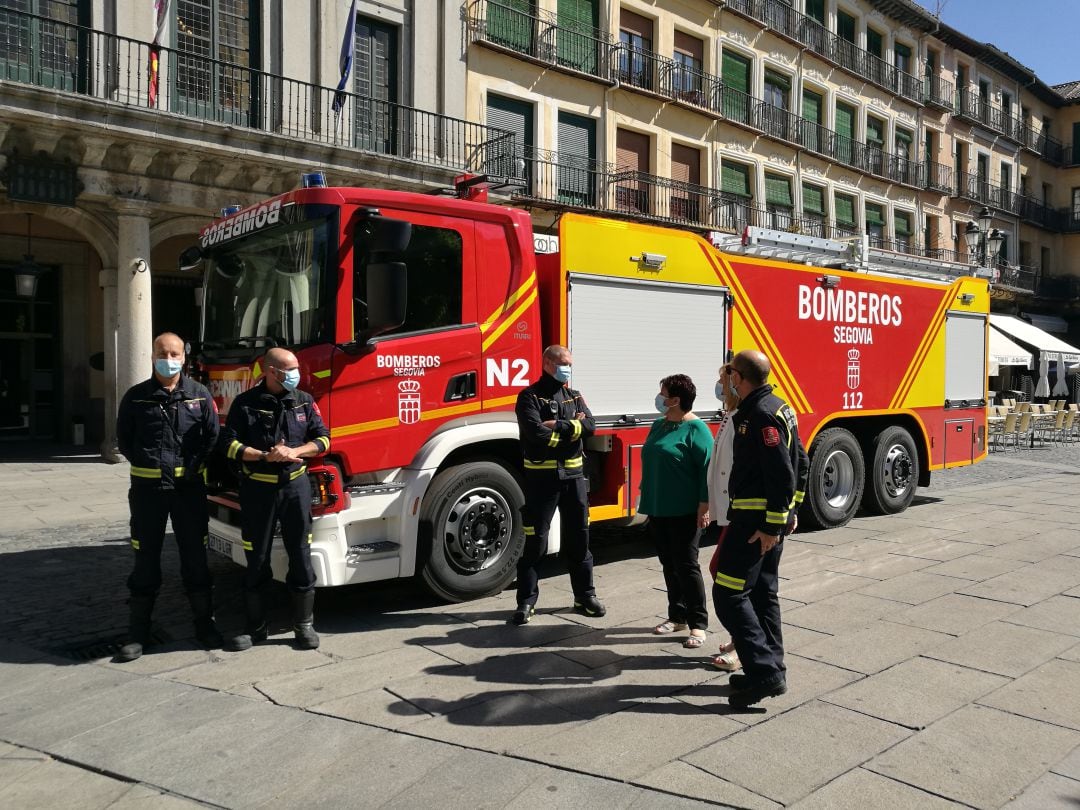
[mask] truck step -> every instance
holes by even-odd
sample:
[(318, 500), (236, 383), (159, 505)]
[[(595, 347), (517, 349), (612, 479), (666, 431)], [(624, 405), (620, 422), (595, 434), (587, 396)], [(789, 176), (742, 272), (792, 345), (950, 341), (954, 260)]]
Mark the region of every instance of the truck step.
[(372, 559), (399, 554), (400, 544), (392, 541), (373, 541), (349, 546), (347, 554), (347, 563), (355, 565)]

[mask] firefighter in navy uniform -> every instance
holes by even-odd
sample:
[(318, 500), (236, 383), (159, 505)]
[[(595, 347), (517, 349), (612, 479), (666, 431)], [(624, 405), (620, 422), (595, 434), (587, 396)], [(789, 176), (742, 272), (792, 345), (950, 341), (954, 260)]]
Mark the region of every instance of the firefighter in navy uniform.
[(205, 461), (214, 448), (219, 434), (218, 414), (208, 389), (181, 373), (185, 360), (185, 343), (174, 333), (161, 333), (153, 343), (153, 376), (128, 390), (119, 404), (117, 422), (118, 448), (130, 463), (131, 485), (129, 491), (131, 542), (135, 556), (135, 567), (128, 579), (130, 621), (129, 638), (116, 657), (126, 662), (139, 658), (149, 640), (153, 607), (161, 584), (161, 557), (167, 519), (171, 517), (181, 563), (181, 577), (194, 615), (196, 639), (206, 648), (219, 647), (223, 641), (213, 622), (210, 572), (207, 561), (208, 509), (204, 475)]
[(286, 583), (292, 595), (293, 629), (299, 649), (317, 649), (320, 640), (313, 627), (315, 577), (310, 557), (312, 492), (305, 459), (328, 452), (330, 442), (329, 433), (311, 395), (298, 389), (300, 373), (296, 356), (283, 348), (269, 349), (263, 360), (265, 371), (263, 381), (235, 398), (230, 408), (221, 440), (227, 457), (240, 463), (239, 497), (242, 538), (247, 564), (244, 580), (246, 632), (230, 640), (229, 650), (244, 650), (268, 637), (263, 592), (272, 577), (270, 555), (275, 525), (280, 522), (282, 537), (289, 562)]
[(745, 707), (787, 691), (778, 589), (778, 569), (784, 537), (794, 531), (808, 476), (809, 460), (798, 435), (797, 418), (789, 406), (773, 393), (767, 382), (771, 366), (764, 353), (744, 350), (727, 365), (727, 380), (741, 401), (733, 419), (734, 438), (730, 484), (729, 530), (719, 550), (713, 593), (717, 616), (730, 634), (744, 672), (732, 675), (729, 682), (733, 690), (728, 702), (734, 707)]
[(561, 532), (560, 555), (570, 575), (576, 612), (593, 617), (605, 616), (606, 609), (596, 597), (592, 575), (592, 556), (589, 549), (587, 484), (584, 467), (583, 440), (594, 432), (595, 426), (592, 415), (580, 393), (568, 387), (572, 364), (572, 355), (565, 347), (554, 345), (545, 349), (543, 356), (543, 374), (538, 381), (521, 391), (517, 399), (516, 412), (524, 459), (525, 501), (523, 512), (525, 547), (517, 566), (517, 608), (511, 619), (512, 624), (521, 625), (528, 623), (534, 613), (538, 595), (537, 563), (546, 552), (549, 529), (555, 510), (559, 509)]

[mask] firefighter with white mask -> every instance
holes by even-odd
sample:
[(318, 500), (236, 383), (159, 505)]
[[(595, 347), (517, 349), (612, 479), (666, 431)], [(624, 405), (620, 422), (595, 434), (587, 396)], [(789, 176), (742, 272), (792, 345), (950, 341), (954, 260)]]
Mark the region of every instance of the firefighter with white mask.
[(219, 434), (218, 413), (208, 389), (181, 372), (186, 358), (184, 341), (174, 333), (163, 333), (153, 341), (153, 375), (127, 391), (118, 408), (116, 432), (119, 450), (130, 463), (131, 484), (129, 491), (131, 542), (135, 557), (135, 567), (128, 579), (130, 621), (128, 642), (118, 652), (119, 661), (139, 659), (150, 639), (152, 613), (162, 578), (160, 561), (167, 521), (170, 517), (180, 556), (182, 581), (194, 614), (196, 639), (206, 648), (220, 647), (222, 638), (215, 627), (212, 612), (211, 579), (207, 561), (208, 511), (204, 473), (206, 460), (214, 448)]

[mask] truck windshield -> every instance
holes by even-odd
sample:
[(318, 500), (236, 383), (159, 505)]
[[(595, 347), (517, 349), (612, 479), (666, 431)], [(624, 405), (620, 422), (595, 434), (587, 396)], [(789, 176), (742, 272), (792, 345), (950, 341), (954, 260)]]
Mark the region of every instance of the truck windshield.
[(202, 342), (205, 350), (265, 349), (270, 346), (298, 346), (327, 339), (330, 332), (329, 279), (334, 264), (329, 260), (331, 219), (318, 219), (257, 232), (214, 249), (208, 253), (204, 291)]

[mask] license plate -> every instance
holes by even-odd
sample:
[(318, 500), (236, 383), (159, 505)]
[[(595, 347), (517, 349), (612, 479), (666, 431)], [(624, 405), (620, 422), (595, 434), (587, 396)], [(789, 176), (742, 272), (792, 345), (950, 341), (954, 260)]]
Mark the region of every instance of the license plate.
[(208, 547), (209, 549), (226, 557), (232, 560), (232, 542), (227, 538), (211, 533), (208, 536)]

